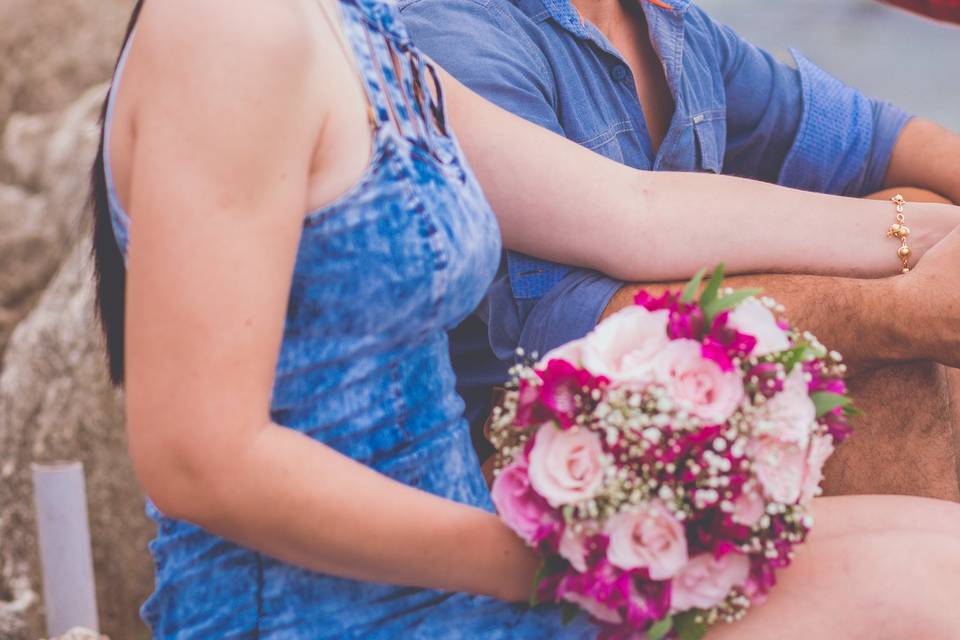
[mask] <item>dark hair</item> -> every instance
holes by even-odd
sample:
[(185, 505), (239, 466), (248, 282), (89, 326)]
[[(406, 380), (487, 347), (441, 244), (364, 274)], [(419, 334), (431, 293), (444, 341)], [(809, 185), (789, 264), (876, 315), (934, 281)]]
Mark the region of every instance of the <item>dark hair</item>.
[[(92, 251), (95, 267), (97, 311), (105, 338), (110, 376), (115, 385), (122, 385), (124, 378), (124, 317), (126, 274), (124, 260), (115, 238), (112, 226), (104, 164), (105, 121), (109, 100), (109, 93), (100, 112), (100, 141), (91, 176), (91, 206), (93, 217), (93, 232)], [(121, 51), (125, 48), (139, 16), (144, 0), (137, 0), (129, 22)]]

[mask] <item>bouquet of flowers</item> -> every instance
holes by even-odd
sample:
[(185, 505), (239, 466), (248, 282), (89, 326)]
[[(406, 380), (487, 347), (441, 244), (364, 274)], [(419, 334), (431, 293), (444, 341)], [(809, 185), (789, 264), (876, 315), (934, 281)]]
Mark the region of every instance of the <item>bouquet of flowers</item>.
[(826, 350), (812, 334), (794, 329), (781, 316), (783, 309), (754, 290), (722, 290), (722, 264), (698, 297), (703, 271), (684, 290), (656, 297), (641, 291), (632, 306), (605, 319), (586, 338), (564, 345), (533, 364), (515, 366), (513, 383), (490, 421), (488, 436), (498, 451), (492, 497), (504, 522), (545, 557), (530, 603), (558, 602), (567, 617), (585, 611), (602, 627), (600, 638), (700, 639), (712, 623), (737, 621), (775, 585), (775, 570), (786, 567), (813, 525), (808, 505), (819, 492), (824, 462), (850, 432), (847, 418), (855, 412), (846, 394), (841, 355)]

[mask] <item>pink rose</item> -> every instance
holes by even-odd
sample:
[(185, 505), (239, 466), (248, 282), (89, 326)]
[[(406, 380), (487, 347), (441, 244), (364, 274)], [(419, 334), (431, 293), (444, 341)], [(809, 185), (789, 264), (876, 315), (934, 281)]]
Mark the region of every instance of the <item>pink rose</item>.
[(604, 473), (604, 454), (600, 438), (596, 433), (577, 427), (563, 431), (548, 423), (536, 433), (535, 440), (529, 456), (529, 477), (531, 485), (552, 507), (558, 508), (564, 505), (573, 504), (594, 497), (602, 484)]
[(586, 541), (584, 537), (575, 533), (571, 527), (566, 527), (560, 538), (558, 546), (558, 551), (559, 555), (568, 561), (575, 570), (581, 573), (585, 573), (588, 569), (586, 559)]
[(491, 491), (491, 496), (500, 516), (506, 524), (524, 540), (531, 545), (535, 543), (538, 531), (545, 520), (549, 518), (548, 507), (541, 497), (536, 494), (531, 487), (527, 468), (522, 463), (514, 463), (501, 470), (495, 479)]
[(651, 312), (641, 306), (631, 306), (620, 311), (601, 322), (585, 339), (582, 351), (583, 364), (592, 374), (604, 376), (614, 383), (643, 383), (649, 381), (654, 357), (668, 344), (667, 327), (669, 312), (665, 310)]
[(717, 363), (702, 356), (701, 344), (693, 340), (682, 339), (673, 341), (662, 350), (654, 364), (656, 377), (664, 385), (675, 403), (692, 415), (712, 424), (723, 424), (738, 407), (744, 395), (743, 385), (737, 371), (724, 372)]
[(751, 483), (743, 492), (734, 503), (734, 510), (731, 517), (734, 522), (751, 528), (757, 525), (765, 511), (765, 503), (763, 495), (756, 486)]
[(672, 581), (672, 611), (681, 612), (694, 608), (709, 609), (722, 602), (728, 595), (733, 587), (744, 585), (749, 577), (750, 563), (747, 556), (737, 553), (728, 553), (718, 560), (710, 553), (695, 556)]
[(786, 442), (793, 442), (803, 447), (807, 444), (816, 419), (816, 408), (809, 394), (802, 368), (798, 366), (786, 378), (783, 389), (758, 408), (757, 432), (777, 438)]
[(660, 501), (655, 500), (634, 511), (621, 512), (608, 521), (606, 529), (610, 539), (607, 556), (611, 564), (625, 570), (647, 568), (651, 579), (664, 580), (673, 577), (688, 560), (687, 542), (684, 529), (678, 521)]
[(585, 341), (584, 339), (569, 342), (548, 352), (540, 361), (541, 365), (545, 365), (552, 360), (563, 360), (577, 367), (582, 367), (582, 353)]
[(791, 348), (787, 333), (780, 327), (771, 311), (755, 298), (748, 298), (739, 304), (729, 315), (727, 325), (738, 331), (755, 337), (757, 342), (750, 355), (759, 356), (780, 352)]
[(807, 464), (807, 467), (800, 499), (801, 504), (807, 504), (815, 497), (820, 484), (823, 478), (823, 468), (826, 461), (834, 451), (833, 439), (828, 436), (815, 436), (811, 441)]
[(770, 436), (761, 436), (748, 444), (748, 453), (752, 460), (754, 472), (767, 494), (771, 499), (784, 504), (796, 503), (800, 496), (806, 476), (807, 447), (791, 442), (786, 442)]
[(565, 591), (561, 597), (562, 599), (575, 604), (597, 620), (611, 624), (619, 624), (623, 622), (622, 618), (616, 611), (588, 595), (579, 593), (575, 591)]

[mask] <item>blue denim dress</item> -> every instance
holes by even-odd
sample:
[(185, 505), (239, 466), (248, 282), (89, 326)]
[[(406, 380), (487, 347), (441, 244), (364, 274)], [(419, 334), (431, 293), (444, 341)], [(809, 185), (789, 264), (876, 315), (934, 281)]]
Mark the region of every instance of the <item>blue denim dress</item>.
[[(273, 392), (272, 417), (277, 423), (299, 431), (402, 483), (449, 499), (492, 511), (492, 504), (474, 454), (450, 362), (446, 332), (473, 311), (496, 273), (501, 246), (496, 220), (445, 122), (442, 95), (435, 102), (427, 83), (439, 90), (434, 70), (411, 43), (393, 5), (379, 0), (342, 0), (344, 27), (366, 88), (375, 128), (373, 157), (364, 175), (346, 195), (305, 217)], [(284, 563), (211, 534), (192, 524), (168, 518), (148, 502), (148, 514), (157, 522), (158, 534), (149, 546), (156, 563), (156, 590), (142, 608), (142, 616), (157, 638), (401, 638), (406, 639), (593, 638), (597, 632), (584, 618), (564, 627), (556, 610), (546, 607), (535, 610), (485, 597), (360, 582), (317, 573)], [(129, 222), (109, 182), (114, 231), (121, 250), (127, 255)], [(108, 134), (113, 106), (109, 105), (106, 125)], [(107, 153), (107, 180), (112, 180)]]

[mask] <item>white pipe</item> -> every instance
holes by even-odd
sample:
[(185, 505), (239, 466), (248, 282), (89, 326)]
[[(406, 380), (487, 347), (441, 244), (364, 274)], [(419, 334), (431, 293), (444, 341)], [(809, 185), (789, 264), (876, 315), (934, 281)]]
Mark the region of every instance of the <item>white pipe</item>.
[(34, 464), (32, 468), (40, 553), (42, 566), (44, 601), (48, 635), (55, 638), (76, 627), (82, 627), (95, 631), (99, 630), (94, 577), (83, 468), (80, 462), (49, 465)]

